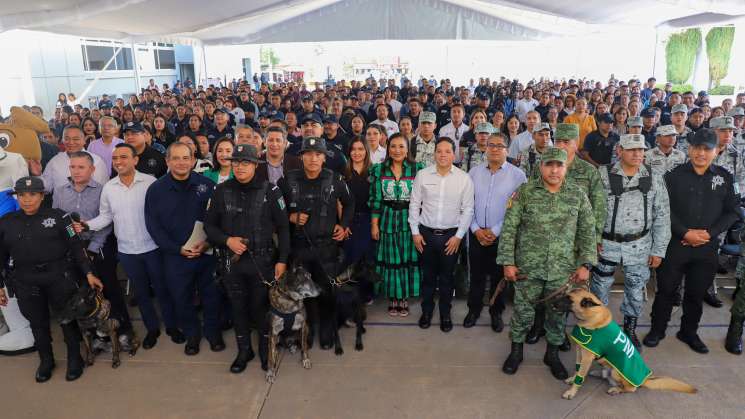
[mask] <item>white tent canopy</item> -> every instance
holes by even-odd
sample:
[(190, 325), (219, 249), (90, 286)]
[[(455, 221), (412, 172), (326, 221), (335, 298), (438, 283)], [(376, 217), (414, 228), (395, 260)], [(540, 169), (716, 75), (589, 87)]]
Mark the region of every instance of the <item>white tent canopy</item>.
[(211, 45), (321, 41), (397, 39), (533, 40), (551, 37), (595, 32), (604, 27), (624, 25), (682, 27), (733, 21), (745, 16), (745, 0), (586, 0), (582, 2), (570, 0), (250, 0), (195, 1), (191, 0), (28, 0), (22, 1), (0, 0), (0, 32), (15, 29), (23, 29), (84, 36), (137, 41), (167, 41)]

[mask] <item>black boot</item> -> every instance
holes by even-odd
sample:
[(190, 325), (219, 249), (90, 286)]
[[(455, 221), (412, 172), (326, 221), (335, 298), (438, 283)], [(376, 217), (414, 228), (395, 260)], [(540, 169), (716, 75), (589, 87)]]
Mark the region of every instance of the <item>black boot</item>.
[(566, 369), (561, 362), (559, 355), (559, 349), (558, 345), (547, 344), (547, 349), (543, 361), (545, 365), (549, 366), (552, 374), (556, 379), (561, 380), (566, 380), (568, 377), (568, 373)]
[(541, 337), (545, 336), (544, 319), (545, 321), (545, 306), (541, 303), (535, 310), (535, 316), (533, 325), (530, 330), (526, 338), (526, 343), (530, 344), (534, 344), (538, 342)]
[(505, 361), (502, 369), (505, 374), (512, 375), (516, 373), (519, 367), (523, 360), (523, 343), (517, 343), (513, 342), (511, 346), (511, 351), (508, 357)]
[(76, 381), (83, 373), (84, 361), (80, 353), (80, 344), (82, 337), (76, 323), (72, 322), (73, 323), (63, 324), (62, 327), (64, 338), (67, 348), (67, 362), (66, 381)]
[(51, 343), (41, 343), (37, 341), (36, 343), (37, 349), (40, 359), (40, 363), (37, 369), (35, 377), (36, 382), (41, 383), (48, 381), (51, 377), (55, 366)]
[(238, 353), (234, 361), (230, 367), (230, 372), (238, 374), (242, 372), (246, 369), (248, 361), (249, 362), (256, 357), (252, 347), (251, 342), (250, 333), (246, 336), (236, 336), (237, 345), (238, 349)]
[(571, 343), (569, 338), (565, 333), (565, 338), (563, 342), (559, 347), (559, 350), (563, 352), (569, 352), (571, 349)]
[(743, 350), (743, 344), (742, 340), (743, 330), (743, 323), (745, 319), (738, 318), (733, 315), (731, 318), (725, 342), (725, 349), (730, 353), (738, 355), (742, 354)]
[(625, 333), (631, 341), (635, 348), (641, 353), (642, 351), (642, 347), (640, 342), (636, 334), (637, 321), (638, 317), (624, 316), (624, 325), (623, 329)]
[(703, 301), (712, 307), (716, 308), (720, 308), (723, 306), (723, 302), (717, 297), (713, 284), (707, 291), (704, 297)]
[(262, 334), (259, 338), (258, 351), (259, 349), (259, 355), (261, 363), (261, 367), (263, 371), (268, 371), (268, 366), (269, 338), (267, 334)]

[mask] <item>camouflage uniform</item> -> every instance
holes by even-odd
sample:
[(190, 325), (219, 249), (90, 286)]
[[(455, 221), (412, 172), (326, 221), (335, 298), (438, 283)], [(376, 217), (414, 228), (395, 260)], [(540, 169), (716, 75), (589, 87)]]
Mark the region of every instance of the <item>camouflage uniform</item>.
[(689, 144), (688, 139), (689, 135), (693, 135), (693, 131), (686, 125), (682, 133), (677, 134), (675, 148), (683, 152), (687, 157), (688, 153), (688, 148)]
[(740, 197), (745, 189), (745, 167), (743, 167), (743, 161), (740, 154), (732, 144), (730, 144), (714, 159), (713, 164), (721, 166), (731, 174), (732, 174), (735, 187), (735, 195)]
[(435, 158), (434, 160), (435, 152), (436, 139), (434, 136), (427, 144), (418, 134), (413, 141), (416, 143), (416, 154), (415, 159), (416, 163), (421, 163), (425, 167), (429, 166), (435, 163)]
[(540, 160), (541, 153), (535, 148), (535, 144), (531, 144), (529, 148), (518, 154), (518, 161), (520, 161), (520, 167), (529, 178), (535, 175), (538, 177), (541, 175), (537, 174), (539, 172)]
[[(519, 275), (527, 276), (515, 283), (515, 296), (513, 316), (511, 320), (511, 338), (513, 343), (523, 343), (534, 320), (535, 312), (533, 301), (563, 286), (575, 270), (584, 264), (595, 264), (597, 260), (593, 211), (586, 194), (572, 182), (565, 182), (557, 193), (551, 193), (545, 188), (543, 180), (539, 178), (522, 185), (511, 200), (505, 216), (499, 243), (497, 264), (518, 266)], [(549, 308), (546, 312), (546, 338), (550, 345), (559, 345), (564, 342), (565, 316)], [(553, 148), (546, 153), (555, 153)]]
[[(642, 165), (634, 176), (629, 179), (623, 174), (621, 163), (617, 163), (611, 167), (606, 166), (600, 169), (600, 175), (605, 189), (608, 194), (608, 210), (604, 232), (603, 245), (598, 264), (592, 271), (591, 290), (604, 304), (608, 304), (608, 295), (614, 280), (613, 275), (617, 266), (622, 266), (624, 274), (624, 298), (620, 312), (626, 316), (638, 318), (642, 314), (644, 290), (650, 276), (648, 261), (649, 256), (665, 257), (666, 250), (671, 237), (669, 199), (662, 174), (652, 170), (651, 174), (647, 166)], [(613, 175), (620, 175), (624, 192), (619, 196), (617, 209), (615, 208), (616, 198), (612, 193), (609, 171)], [(651, 187), (645, 200), (639, 188), (641, 179), (651, 176)], [(646, 231), (643, 237), (631, 240), (632, 236)], [(645, 211), (644, 205), (646, 201), (647, 207)], [(627, 235), (620, 239), (619, 235)]]
[(649, 165), (656, 172), (660, 175), (663, 175), (678, 166), (686, 162), (687, 158), (686, 154), (679, 150), (674, 148), (672, 149), (670, 154), (666, 155), (657, 147), (645, 151), (645, 164)]

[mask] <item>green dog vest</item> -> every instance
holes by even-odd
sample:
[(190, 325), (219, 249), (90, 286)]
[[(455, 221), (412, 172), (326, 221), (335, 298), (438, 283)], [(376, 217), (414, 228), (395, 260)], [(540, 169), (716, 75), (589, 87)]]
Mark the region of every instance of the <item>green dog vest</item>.
[(630, 340), (616, 322), (611, 322), (606, 327), (591, 330), (576, 326), (572, 330), (571, 338), (580, 346), (606, 361), (626, 380), (635, 387), (640, 387), (652, 373)]

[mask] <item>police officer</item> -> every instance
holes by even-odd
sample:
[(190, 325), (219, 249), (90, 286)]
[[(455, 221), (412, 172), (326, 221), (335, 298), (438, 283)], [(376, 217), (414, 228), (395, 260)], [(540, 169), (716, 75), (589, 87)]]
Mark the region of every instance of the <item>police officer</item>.
[(214, 112), (214, 125), (207, 130), (207, 137), (210, 145), (210, 149), (214, 146), (215, 142), (220, 139), (225, 137), (234, 140), (235, 136), (234, 130), (230, 123), (230, 112), (225, 108), (217, 108)]
[(664, 125), (657, 128), (655, 133), (656, 143), (657, 144), (654, 148), (650, 149), (645, 152), (645, 164), (649, 165), (654, 170), (663, 175), (678, 166), (686, 162), (687, 158), (686, 154), (682, 151), (675, 148), (675, 143), (677, 139), (677, 134), (673, 125)]
[[(268, 325), (266, 319), (268, 307), (268, 291), (266, 285), (271, 281), (280, 278), (285, 271), (290, 248), (289, 224), (284, 199), (278, 187), (255, 177), (256, 168), (259, 162), (257, 149), (251, 145), (239, 145), (234, 148), (231, 160), (234, 178), (218, 185), (214, 193), (205, 218), (205, 231), (210, 242), (222, 249), (221, 264), (226, 270), (223, 281), (232, 306), (238, 353), (230, 368), (232, 373), (241, 373), (254, 357), (250, 334), (251, 328), (259, 330), (259, 353), (263, 370), (267, 369), (268, 339)], [(276, 250), (271, 236), (276, 232), (278, 239), (278, 247)]]
[(540, 157), (543, 152), (551, 146), (551, 126), (547, 123), (543, 122), (536, 125), (533, 129), (533, 143), (525, 150), (520, 152), (517, 159), (520, 163), (520, 167), (528, 177), (537, 172), (540, 165)]
[[(320, 341), (322, 349), (329, 349), (332, 344), (332, 329), (335, 325), (333, 313), (334, 302), (330, 281), (337, 274), (339, 255), (338, 243), (348, 238), (350, 225), (354, 215), (354, 204), (352, 196), (341, 175), (323, 167), (328, 153), (325, 142), (321, 137), (304, 138), (301, 150), (300, 150), (303, 168), (290, 171), (278, 183), (288, 206), (289, 220), (293, 227), (291, 237), (291, 246), (294, 257), (306, 267), (323, 290), (321, 296), (309, 301), (308, 307), (311, 324), (311, 332), (320, 318)], [(341, 202), (341, 216), (337, 217), (337, 202)], [(309, 344), (313, 339), (313, 332), (309, 334)]]
[[(41, 208), (45, 190), (42, 179), (38, 177), (23, 177), (17, 181), (14, 188), (21, 210), (7, 214), (0, 219), (0, 265), (5, 266), (12, 257), (13, 270), (10, 277), (0, 278), (0, 282), (8, 282), (15, 291), (21, 312), (29, 321), (41, 362), (36, 372), (36, 381), (40, 383), (50, 380), (55, 365), (51, 342), (49, 305), (55, 311), (61, 310), (78, 288), (78, 279), (82, 271), (91, 287), (102, 289), (102, 282), (93, 274), (81, 240), (73, 232), (71, 218), (59, 209)], [(84, 363), (80, 353), (81, 336), (76, 321), (61, 324), (67, 351), (67, 364), (66, 381), (74, 381), (82, 375)], [(4, 290), (0, 287), (0, 305), (6, 305), (8, 301)]]
[(650, 276), (650, 268), (657, 268), (664, 257), (671, 234), (668, 196), (661, 173), (653, 171), (650, 166), (642, 164), (646, 147), (644, 136), (640, 134), (629, 134), (621, 136), (620, 162), (600, 168), (600, 175), (608, 196), (608, 210), (598, 265), (592, 271), (591, 291), (607, 305), (609, 292), (614, 281), (614, 273), (617, 267), (622, 267), (624, 275), (624, 298), (621, 308), (624, 318), (624, 331), (638, 350), (641, 346), (636, 334), (637, 321), (642, 312), (644, 292)]
[[(583, 284), (589, 280), (591, 267), (597, 262), (596, 236), (593, 212), (586, 194), (573, 183), (566, 180), (567, 151), (552, 147), (541, 155), (540, 177), (522, 185), (512, 197), (507, 210), (501, 232), (496, 263), (504, 266), (504, 278), (514, 283), (515, 289), (514, 309), (511, 324), (511, 351), (503, 366), (503, 372), (510, 375), (516, 373), (523, 359), (523, 345), (535, 314), (534, 301), (555, 291), (568, 282)], [(565, 341), (565, 316), (548, 307), (545, 311), (547, 348), (544, 361), (555, 378), (563, 380), (569, 376), (558, 355), (559, 346)]]
[(656, 347), (663, 338), (670, 318), (677, 287), (685, 277), (685, 293), (682, 306), (683, 312), (680, 331), (675, 335), (693, 350), (700, 353), (707, 353), (708, 349), (698, 336), (697, 331), (702, 312), (702, 302), (707, 290), (712, 283), (718, 267), (718, 235), (727, 230), (737, 218), (736, 210), (738, 203), (731, 174), (724, 169), (712, 164), (716, 156), (718, 141), (716, 133), (710, 129), (701, 129), (690, 137), (688, 152), (689, 162), (677, 167), (665, 175), (670, 202), (672, 238), (668, 246), (665, 259), (658, 271), (658, 288), (652, 309), (652, 328), (643, 341), (644, 346)]
[(710, 122), (710, 128), (715, 131), (718, 139), (718, 147), (717, 145), (718, 154), (713, 164), (723, 167), (733, 176), (735, 184), (735, 193), (739, 199), (745, 190), (745, 168), (741, 160), (741, 155), (732, 143), (733, 140), (735, 127), (733, 117), (728, 116), (712, 118)]

